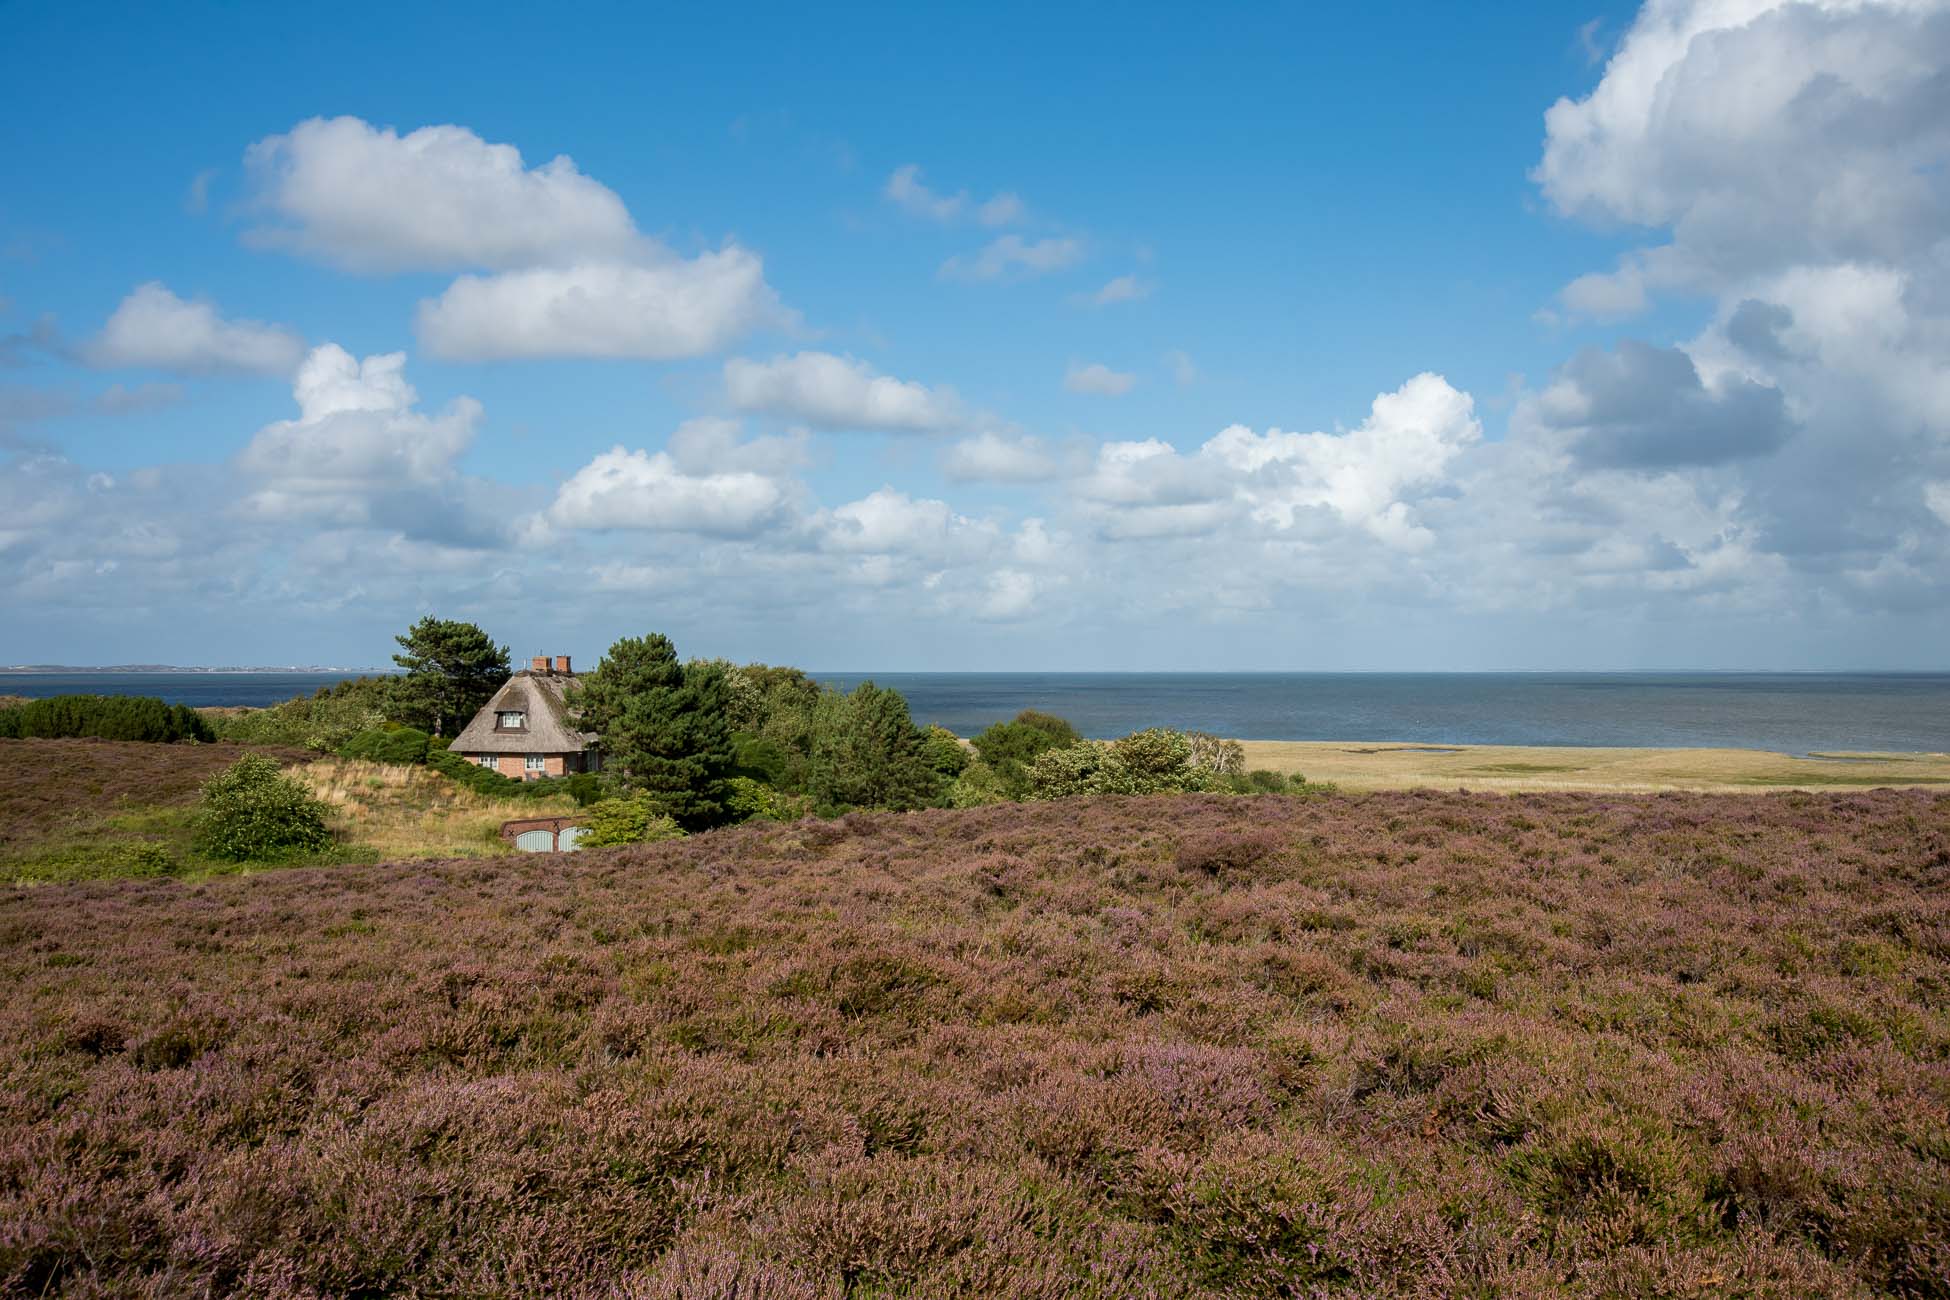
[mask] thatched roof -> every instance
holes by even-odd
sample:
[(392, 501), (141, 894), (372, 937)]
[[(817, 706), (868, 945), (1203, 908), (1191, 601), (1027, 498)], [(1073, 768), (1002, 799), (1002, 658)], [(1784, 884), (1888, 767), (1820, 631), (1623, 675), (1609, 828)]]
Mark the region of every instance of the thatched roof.
[[(580, 681), (576, 674), (523, 670), (515, 673), (451, 743), (450, 749), (457, 754), (541, 754), (579, 753), (597, 743), (597, 734), (574, 729), (565, 694)], [(503, 730), (496, 727), (496, 714), (503, 711), (523, 711), (526, 723), (525, 730)]]

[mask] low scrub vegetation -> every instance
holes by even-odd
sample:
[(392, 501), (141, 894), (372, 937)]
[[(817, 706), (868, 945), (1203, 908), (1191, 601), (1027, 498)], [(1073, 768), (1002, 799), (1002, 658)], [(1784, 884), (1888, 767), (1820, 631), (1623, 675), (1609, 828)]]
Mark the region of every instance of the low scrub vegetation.
[(1822, 796), (1484, 796), (1420, 792), (1307, 798), (1111, 797), (737, 827), (666, 843), (552, 856), (60, 886), (0, 895), (0, 1293), (647, 1297), (1450, 1295), (1638, 1297), (1944, 1295), (1950, 1267), (1950, 799), (1928, 791)]
[(193, 709), (149, 697), (74, 694), (22, 701), (0, 709), (0, 739), (100, 738), (109, 740), (171, 743), (188, 740), (208, 742), (217, 737), (209, 722)]
[(259, 755), (247, 755), (203, 784), (197, 816), (196, 845), (210, 856), (234, 862), (271, 861), (322, 851), (332, 843), (325, 822), (325, 808), (300, 781), (283, 774), (275, 760)]

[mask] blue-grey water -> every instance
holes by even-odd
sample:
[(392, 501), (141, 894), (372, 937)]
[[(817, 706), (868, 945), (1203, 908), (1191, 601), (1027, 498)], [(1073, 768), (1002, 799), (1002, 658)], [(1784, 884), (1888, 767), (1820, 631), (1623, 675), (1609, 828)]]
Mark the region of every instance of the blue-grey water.
[(1027, 707), (1065, 716), (1085, 735), (1104, 739), (1153, 725), (1202, 730), (1240, 739), (1393, 741), (1418, 743), (1757, 748), (1795, 754), (1830, 750), (1950, 751), (1950, 673), (1714, 673), (1229, 674), (1082, 673), (819, 673), (819, 679), (847, 688), (868, 679), (905, 693), (916, 718), (967, 735)]
[[(868, 679), (905, 693), (915, 718), (968, 736), (1027, 707), (1066, 716), (1085, 736), (1108, 738), (1153, 725), (1204, 730), (1241, 739), (1340, 740), (1419, 743), (1758, 748), (1794, 754), (1835, 750), (1950, 751), (1950, 673), (1658, 673), (1358, 674), (1268, 673), (822, 673), (815, 677), (846, 689)], [(0, 694), (41, 696), (72, 692), (145, 694), (192, 705), (262, 705), (310, 692), (356, 673), (0, 673)]]

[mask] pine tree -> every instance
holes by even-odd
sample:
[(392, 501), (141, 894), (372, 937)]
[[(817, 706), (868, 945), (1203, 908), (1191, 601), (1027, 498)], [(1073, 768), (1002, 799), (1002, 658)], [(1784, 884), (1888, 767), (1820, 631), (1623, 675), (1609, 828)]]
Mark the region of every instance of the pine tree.
[(688, 831), (718, 824), (727, 819), (726, 783), (736, 763), (729, 719), (731, 699), (723, 668), (715, 663), (681, 664), (668, 638), (654, 634), (616, 641), (594, 672), (586, 677), (570, 702), (581, 728), (600, 734), (605, 770), (644, 794)]
[(914, 726), (905, 697), (867, 681), (845, 696), (831, 691), (822, 696), (816, 709), (807, 784), (812, 797), (827, 805), (904, 810), (926, 806), (940, 800), (947, 781), (927, 762), (924, 733)]
[(392, 657), (408, 673), (393, 684), (393, 718), (439, 735), (452, 736), (483, 707), (510, 675), (508, 648), (495, 645), (482, 629), (473, 623), (438, 619), (429, 614), (396, 639), (405, 652)]

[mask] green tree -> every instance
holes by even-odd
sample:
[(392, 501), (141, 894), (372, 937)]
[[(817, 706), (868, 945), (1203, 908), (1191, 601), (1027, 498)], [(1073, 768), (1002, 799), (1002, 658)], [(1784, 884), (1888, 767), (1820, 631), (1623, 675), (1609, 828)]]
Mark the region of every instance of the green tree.
[(1077, 744), (1080, 738), (1069, 722), (1056, 716), (1034, 710), (1023, 710), (1012, 721), (994, 724), (973, 739), (973, 743), (983, 760), (995, 774), (1010, 799), (1021, 799), (1028, 794), (1028, 766), (1040, 755), (1047, 751)]
[(392, 657), (407, 673), (394, 684), (393, 697), (395, 718), (438, 735), (452, 735), (483, 707), (510, 675), (508, 647), (495, 645), (483, 630), (473, 623), (438, 619), (429, 614), (396, 639), (405, 652)]
[(823, 805), (904, 810), (926, 806), (939, 800), (946, 782), (929, 763), (923, 745), (923, 733), (913, 724), (905, 697), (866, 681), (849, 694), (824, 692), (815, 710), (811, 752), (807, 773), (808, 792)]
[(570, 700), (581, 728), (600, 734), (606, 772), (629, 788), (642, 792), (687, 830), (708, 827), (726, 821), (725, 784), (735, 768), (736, 757), (729, 720), (730, 692), (723, 667), (713, 662), (681, 663), (670, 641), (660, 634), (618, 640)]

